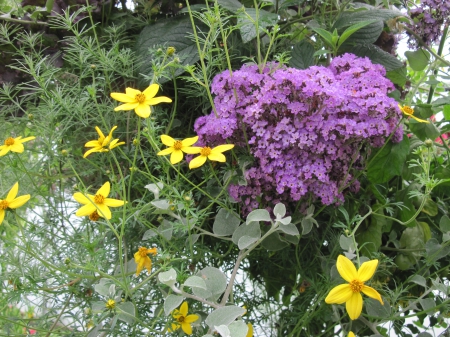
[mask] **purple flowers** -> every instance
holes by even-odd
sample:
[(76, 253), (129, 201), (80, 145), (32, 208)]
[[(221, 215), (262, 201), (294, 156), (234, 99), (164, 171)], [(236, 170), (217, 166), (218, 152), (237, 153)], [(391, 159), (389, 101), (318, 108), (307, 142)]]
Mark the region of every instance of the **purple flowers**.
[[(409, 26), (422, 40), (425, 44), (429, 45), (439, 41), (442, 35), (442, 31), (441, 29), (442, 25), (450, 23), (450, 0), (424, 0), (420, 3), (419, 7), (411, 10), (410, 15), (413, 22)], [(410, 47), (417, 48), (418, 44), (414, 37), (410, 36), (409, 41), (408, 40)]]
[[(401, 113), (395, 100), (386, 96), (394, 89), (392, 83), (384, 77), (385, 71), (382, 66), (372, 64), (368, 58), (362, 59), (349, 53), (334, 59), (328, 68), (315, 66), (305, 70), (281, 67), (274, 63), (270, 64), (260, 74), (257, 65), (245, 65), (230, 76), (228, 71), (214, 77), (212, 85), (218, 117), (213, 114), (196, 119), (195, 128), (201, 142), (211, 144), (222, 143), (226, 140), (244, 149), (248, 147), (255, 161), (245, 173), (247, 186), (231, 185), (229, 192), (233, 198), (242, 202), (244, 214), (267, 204), (296, 202), (303, 198), (319, 199), (325, 205), (343, 201), (342, 189), (354, 179), (349, 172), (351, 166), (359, 165), (360, 149), (366, 145), (381, 146), (387, 136), (394, 132), (394, 142), (402, 139), (402, 128), (395, 129), (401, 118)], [(356, 180), (351, 185), (356, 189), (360, 186)]]

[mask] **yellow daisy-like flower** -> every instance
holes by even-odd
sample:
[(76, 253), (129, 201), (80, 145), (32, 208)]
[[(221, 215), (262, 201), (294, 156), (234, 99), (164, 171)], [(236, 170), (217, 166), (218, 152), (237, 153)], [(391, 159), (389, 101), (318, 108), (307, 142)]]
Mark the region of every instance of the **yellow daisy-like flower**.
[(221, 153), (227, 151), (235, 146), (232, 144), (227, 144), (223, 145), (220, 145), (212, 149), (209, 147), (202, 147), (204, 148), (196, 147), (191, 147), (192, 151), (197, 151), (201, 155), (195, 158), (190, 161), (189, 166), (190, 169), (197, 168), (203, 165), (206, 161), (208, 159), (213, 161), (224, 162), (226, 161), (226, 157)]
[(405, 105), (403, 106), (399, 105), (400, 110), (407, 116), (411, 117), (417, 121), (421, 123), (430, 123), (429, 121), (418, 118), (415, 116), (414, 115), (414, 110), (412, 107)]
[(138, 276), (145, 266), (149, 274), (151, 271), (152, 262), (151, 260), (149, 256), (148, 258), (148, 254), (156, 255), (157, 253), (157, 248), (154, 248), (148, 249), (145, 247), (140, 247), (138, 251), (134, 254), (134, 258), (137, 265), (136, 272), (136, 276)]
[(347, 337), (355, 337), (355, 334), (351, 331), (350, 330)]
[(181, 327), (184, 332), (188, 335), (192, 335), (192, 329), (191, 324), (199, 319), (199, 315), (188, 315), (188, 306), (187, 302), (183, 302), (181, 305), (179, 310), (175, 309), (172, 313), (173, 318), (177, 321), (173, 323), (172, 322), (172, 327), (168, 330), (172, 332), (177, 330)]
[(143, 118), (147, 118), (150, 116), (151, 112), (150, 106), (165, 102), (170, 103), (173, 101), (169, 98), (164, 96), (155, 97), (159, 89), (159, 85), (155, 84), (151, 84), (149, 87), (142, 92), (138, 90), (131, 88), (126, 88), (125, 94), (121, 93), (110, 93), (111, 97), (116, 100), (125, 104), (120, 105), (114, 109), (114, 111), (127, 110), (134, 110), (137, 115)]
[[(95, 128), (99, 136), (98, 140), (93, 140), (86, 143), (84, 147), (89, 147), (93, 148), (89, 150), (84, 154), (83, 158), (85, 158), (92, 153), (97, 152), (106, 152), (118, 146), (125, 144), (125, 142), (119, 142), (119, 139), (116, 139), (112, 140), (112, 135), (113, 131), (118, 127), (114, 126), (109, 133), (108, 136), (105, 136), (100, 129), (96, 126)], [(104, 147), (108, 146), (109, 144), (109, 150)]]
[(105, 306), (108, 310), (112, 310), (115, 309), (116, 305), (116, 304), (115, 300), (111, 299), (110, 299), (106, 302)]
[(18, 153), (23, 153), (24, 149), (23, 143), (32, 140), (36, 138), (33, 136), (22, 139), (22, 137), (20, 136), (16, 138), (9, 137), (4, 141), (4, 145), (0, 145), (0, 157), (5, 155), (10, 151)]
[(169, 147), (156, 154), (161, 156), (171, 154), (170, 160), (171, 164), (175, 164), (179, 162), (183, 159), (183, 152), (190, 154), (196, 154), (200, 152), (200, 147), (190, 147), (197, 142), (198, 136), (193, 137), (182, 140), (183, 141), (173, 139), (173, 138), (167, 135), (161, 135), (161, 142), (165, 145)]
[(251, 323), (248, 323), (247, 326), (248, 326), (248, 330), (246, 336), (247, 337), (253, 337), (253, 327)]
[(84, 216), (91, 216), (96, 210), (99, 216), (110, 220), (112, 216), (109, 207), (119, 207), (124, 205), (125, 201), (110, 198), (106, 197), (110, 194), (110, 182), (105, 182), (95, 195), (89, 194), (85, 195), (77, 191), (73, 196), (76, 201), (84, 205), (76, 212), (76, 215), (81, 217)]
[(378, 264), (378, 260), (372, 260), (363, 263), (357, 271), (354, 265), (347, 257), (340, 255), (337, 260), (336, 266), (341, 277), (349, 283), (339, 285), (333, 288), (325, 299), (326, 304), (341, 304), (345, 302), (347, 312), (352, 320), (356, 319), (361, 315), (363, 302), (360, 292), (362, 292), (366, 295), (377, 300), (383, 305), (383, 301), (379, 293), (374, 289), (363, 284), (374, 275)]
[(29, 194), (20, 196), (16, 198), (18, 192), (19, 186), (18, 182), (16, 182), (10, 190), (7, 195), (5, 199), (0, 199), (0, 225), (3, 221), (5, 216), (5, 212), (8, 208), (13, 209), (15, 209), (22, 206), (30, 199), (30, 195)]

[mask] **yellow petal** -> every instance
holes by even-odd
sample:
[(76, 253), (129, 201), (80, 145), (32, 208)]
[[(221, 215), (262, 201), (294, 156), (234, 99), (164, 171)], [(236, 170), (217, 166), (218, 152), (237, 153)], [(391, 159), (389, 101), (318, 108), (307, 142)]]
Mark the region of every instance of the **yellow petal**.
[(104, 135), (98, 126), (95, 126), (95, 128), (100, 138), (103, 139), (106, 137)]
[(358, 277), (358, 274), (354, 265), (348, 258), (342, 255), (339, 255), (336, 266), (341, 277), (348, 282), (350, 282), (354, 280)]
[(362, 311), (362, 304), (363, 306), (362, 296), (358, 293), (353, 293), (349, 300), (346, 303), (346, 309), (349, 316), (352, 320), (356, 320), (360, 315)]
[(188, 313), (188, 304), (185, 300), (185, 303), (184, 301), (180, 307), (179, 311), (182, 316), (186, 317)]
[(187, 335), (191, 335), (192, 333), (192, 328), (190, 324), (185, 322), (182, 322), (181, 325), (182, 329)]
[(347, 337), (355, 337), (355, 334), (351, 331), (350, 330)]
[(109, 195), (110, 191), (110, 185), (109, 180), (102, 185), (102, 186), (97, 192), (96, 194), (101, 195), (106, 198)]
[(101, 147), (101, 143), (97, 140), (93, 140), (91, 141), (87, 141), (89, 142), (85, 143), (85, 147)]
[(117, 147), (125, 144), (125, 142), (119, 142), (118, 143), (119, 139), (115, 139), (112, 141), (111, 142), (109, 146), (110, 151), (111, 150)]
[(13, 201), (16, 196), (17, 196), (19, 185), (17, 181), (11, 188), (7, 195), (6, 199), (5, 199), (8, 203)]
[(96, 205), (98, 209), (97, 211), (101, 217), (108, 219), (108, 220), (112, 218), (112, 215), (110, 210), (109, 207), (104, 204), (96, 204)]
[(175, 144), (175, 139), (174, 139), (171, 137), (167, 135), (161, 135), (160, 138), (161, 138), (161, 142), (165, 145), (171, 147)]
[(4, 219), (5, 215), (5, 211), (2, 209), (0, 209), (0, 225), (1, 225)]
[(110, 96), (114, 99), (120, 102), (127, 103), (131, 103), (136, 102), (136, 101), (134, 96), (128, 96), (127, 94), (119, 93), (111, 93)]
[(199, 316), (194, 314), (186, 316), (185, 317), (184, 322), (188, 323), (192, 323), (198, 320), (199, 318)]
[(378, 260), (374, 259), (363, 263), (360, 267), (357, 273), (358, 274), (357, 279), (362, 282), (365, 282), (371, 278), (374, 274), (376, 270), (378, 264)]
[(201, 155), (191, 160), (189, 164), (189, 168), (192, 169), (197, 168), (203, 165), (206, 161), (206, 156), (203, 156)]
[(37, 137), (31, 136), (29, 137), (27, 137), (23, 139), (20, 139), (21, 137), (16, 138), (16, 140), (20, 142), (21, 143), (27, 142), (31, 140), (33, 140)]
[(23, 144), (19, 142), (15, 142), (14, 144), (10, 146), (10, 151), (18, 153), (23, 153), (24, 149), (24, 148)]
[(78, 202), (82, 204), (90, 204), (94, 202), (92, 201), (83, 194), (79, 192), (75, 192), (77, 193), (74, 193), (73, 198)]
[(170, 148), (167, 148), (157, 153), (157, 155), (162, 156), (170, 154), (174, 151), (174, 148), (172, 147), (168, 147)]
[(83, 158), (87, 158), (90, 154), (97, 152), (103, 152), (104, 149), (100, 147), (95, 147), (89, 150), (84, 153)]
[(122, 200), (115, 199), (109, 198), (105, 198), (104, 203), (106, 206), (113, 207), (118, 207), (123, 206), (125, 202)]
[(151, 259), (148, 256), (144, 258), (144, 265), (150, 275), (151, 272), (151, 269), (152, 263)]
[(430, 123), (429, 121), (421, 119), (413, 115), (410, 115), (412, 118), (421, 123)]
[(183, 149), (182, 147), (182, 151), (185, 153), (190, 154), (197, 154), (201, 152), (202, 148), (203, 147), (185, 147)]
[(192, 145), (196, 143), (197, 142), (199, 137), (198, 136), (194, 136), (196, 137), (187, 138), (182, 141), (182, 143), (183, 147), (187, 147)]
[(5, 155), (10, 151), (10, 147), (8, 146), (3, 145), (1, 146), (0, 147), (0, 157)]
[(29, 193), (28, 195), (23, 195), (16, 198), (11, 202), (9, 203), (8, 207), (12, 209), (14, 209), (20, 207), (26, 203), (30, 198), (30, 197)]
[(171, 155), (170, 160), (171, 164), (175, 164), (181, 162), (183, 158), (183, 152), (180, 150), (174, 150)]
[(246, 336), (247, 337), (253, 337), (253, 327), (251, 323), (249, 323), (247, 324), (248, 330)]
[(221, 153), (217, 153), (211, 152), (211, 153), (208, 157), (208, 159), (213, 160), (211, 161), (226, 162), (226, 157)]
[(138, 105), (139, 107), (139, 103), (135, 102), (137, 103), (126, 103), (118, 106), (113, 110), (116, 111), (121, 111), (125, 110), (126, 111), (135, 109)]
[(180, 327), (180, 325), (178, 324), (172, 323), (171, 328), (170, 330), (169, 328), (169, 332), (173, 332), (179, 329)]
[(143, 93), (139, 90), (133, 88), (127, 87), (125, 91), (126, 95), (130, 97), (130, 98), (134, 98), (135, 100), (135, 96)]
[(91, 214), (95, 211), (97, 211), (97, 208), (92, 204), (88, 204), (81, 207), (81, 208), (77, 210), (76, 215), (77, 216), (81, 217), (83, 216), (87, 216)]
[(157, 93), (159, 89), (159, 85), (157, 84), (151, 84), (150, 86), (143, 91), (144, 96), (145, 94), (146, 100), (149, 100), (154, 97)]
[(142, 104), (140, 104), (135, 108), (135, 112), (139, 117), (143, 118), (147, 118), (150, 116), (151, 112), (150, 106)]
[(370, 297), (379, 301), (382, 305), (384, 304), (382, 300), (381, 296), (376, 290), (371, 287), (367, 286), (364, 285), (361, 291), (366, 295)]
[(333, 288), (330, 292), (325, 299), (326, 304), (341, 304), (349, 300), (353, 294), (353, 292), (350, 287), (349, 284), (342, 284)]
[(220, 145), (215, 147), (210, 151), (213, 153), (221, 153), (229, 150), (235, 147), (234, 146), (233, 144), (223, 144), (225, 145)]
[(161, 103), (170, 103), (173, 101), (169, 98), (164, 96), (158, 96), (160, 97), (156, 97), (149, 100), (146, 100), (145, 103), (152, 106)]

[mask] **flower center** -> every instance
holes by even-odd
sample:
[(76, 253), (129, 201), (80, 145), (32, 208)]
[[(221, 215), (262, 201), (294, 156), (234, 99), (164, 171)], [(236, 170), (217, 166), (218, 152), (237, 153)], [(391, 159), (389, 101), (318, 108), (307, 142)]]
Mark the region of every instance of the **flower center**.
[(7, 209), (9, 204), (7, 200), (3, 200), (1, 201), (0, 202), (0, 209), (5, 210)]
[(10, 137), (8, 138), (4, 141), (4, 145), (9, 146), (13, 145), (15, 142), (14, 138)]
[(94, 221), (98, 221), (99, 217), (100, 217), (97, 211), (95, 211), (89, 215), (89, 218), (90, 220), (96, 222)]
[(203, 156), (209, 156), (211, 153), (211, 148), (209, 147), (203, 147), (201, 150), (200, 154)]
[(110, 310), (114, 309), (115, 308), (115, 304), (116, 304), (114, 300), (113, 299), (109, 299), (106, 303), (106, 308)]
[(403, 106), (403, 108), (402, 108), (404, 113), (408, 115), (413, 115), (414, 111), (414, 109), (408, 106)]
[(176, 140), (173, 146), (175, 150), (181, 150), (183, 146), (182, 142), (177, 140), (177, 142)]
[(103, 204), (105, 199), (106, 198), (102, 195), (98, 194), (96, 194), (94, 198), (94, 202), (97, 204)]
[(146, 98), (144, 94), (142, 93), (135, 95), (135, 99), (138, 103), (142, 103), (144, 102)]
[(364, 283), (358, 280), (354, 280), (349, 283), (351, 290), (355, 293), (360, 293), (364, 285)]
[(142, 257), (146, 257), (148, 253), (148, 251), (146, 247), (140, 247), (138, 253), (139, 251), (139, 255)]
[(184, 322), (185, 318), (184, 316), (181, 316), (177, 318), (177, 321), (181, 323)]

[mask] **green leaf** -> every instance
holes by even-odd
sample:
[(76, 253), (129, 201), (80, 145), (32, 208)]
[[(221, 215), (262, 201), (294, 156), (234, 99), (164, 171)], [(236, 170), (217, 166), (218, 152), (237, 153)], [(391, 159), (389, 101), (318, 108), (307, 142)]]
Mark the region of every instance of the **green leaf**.
[(231, 323), (228, 327), (230, 332), (230, 336), (233, 337), (246, 337), (248, 330), (248, 326), (242, 320), (238, 320)]
[(394, 177), (394, 176), (401, 175), (403, 166), (409, 151), (409, 138), (404, 136), (401, 142), (394, 144), (391, 142), (387, 143), (383, 148), (376, 153), (374, 159), (370, 163), (367, 172), (369, 180), (373, 183), (383, 183), (388, 181)]
[(125, 322), (129, 324), (133, 324), (135, 320), (136, 313), (136, 309), (132, 302), (122, 302), (117, 305), (117, 308), (120, 313), (118, 314), (117, 318), (120, 320)]
[(240, 220), (234, 213), (228, 210), (221, 208), (217, 214), (213, 226), (213, 231), (215, 235), (221, 236), (225, 236), (232, 235), (238, 226), (239, 226)]
[(214, 328), (214, 326), (218, 326), (223, 325), (227, 326), (245, 313), (247, 311), (243, 308), (235, 305), (228, 306), (222, 307), (215, 310), (209, 314), (205, 321), (205, 322), (210, 328)]
[(237, 0), (222, 0), (218, 1), (219, 6), (221, 6), (234, 14), (238, 12), (238, 10), (242, 8), (244, 6)]
[(206, 290), (207, 288), (205, 282), (201, 277), (197, 276), (194, 275), (187, 278), (185, 282), (184, 281), (183, 286), (185, 286), (193, 288), (200, 288)]
[[(415, 208), (413, 204), (412, 200), (409, 195), (409, 192), (414, 190), (416, 185), (412, 184), (406, 188), (397, 192), (395, 195), (395, 200), (398, 202), (402, 202), (404, 206), (400, 208), (398, 212), (398, 217), (400, 221), (405, 222), (410, 220), (415, 214), (417, 210)], [(415, 226), (415, 221), (413, 221), (407, 226)]]
[(248, 225), (252, 222), (264, 221), (269, 222), (272, 220), (268, 211), (264, 209), (257, 209), (249, 213), (246, 219), (246, 224)]
[[(189, 35), (193, 33), (191, 22), (188, 15), (182, 15), (170, 18), (158, 20), (157, 22), (143, 28), (137, 39), (136, 46), (136, 54), (143, 60), (148, 60), (152, 56), (149, 52), (149, 48), (155, 48), (159, 47), (166, 48), (170, 46), (175, 47), (177, 55), (179, 56), (182, 65), (187, 65), (196, 63), (199, 59), (196, 43), (190, 39)], [(152, 61), (141, 62), (141, 66), (139, 69), (139, 73), (149, 76), (153, 76)], [(175, 77), (185, 71), (179, 67), (175, 72)], [(171, 79), (162, 77), (158, 82), (163, 83)], [(197, 27), (201, 27), (199, 24)]]
[(385, 67), (386, 71), (390, 71), (399, 68), (403, 67), (403, 63), (394, 56), (386, 52), (374, 45), (368, 44), (359, 44), (348, 49), (348, 51), (358, 56), (363, 57), (367, 56), (373, 63), (380, 64)]
[(443, 109), (443, 113), (445, 120), (450, 120), (450, 106), (449, 104), (445, 104), (447, 105), (444, 105)]
[(440, 227), (441, 231), (446, 232), (450, 231), (450, 219), (447, 215), (443, 215), (440, 220), (439, 225), (439, 229)]
[(364, 21), (373, 20), (384, 21), (401, 16), (405, 16), (400, 12), (395, 10), (379, 9), (367, 9), (369, 10), (347, 11), (342, 13), (340, 18), (336, 22), (333, 27), (338, 29), (347, 27), (359, 22)]
[(365, 228), (362, 224), (359, 228), (356, 234), (356, 240), (360, 248), (360, 252), (365, 256), (371, 257), (374, 253), (378, 251), (381, 245), (382, 241), (382, 231), (383, 223), (379, 217), (373, 216), (370, 219), (370, 224)]
[(175, 284), (177, 275), (176, 271), (172, 268), (171, 269), (165, 272), (162, 272), (158, 274), (158, 278), (160, 282), (164, 284), (169, 286), (169, 287)]
[(426, 280), (423, 276), (419, 275), (415, 275), (409, 279), (409, 281), (417, 284), (422, 286), (422, 287), (426, 288)]
[(429, 63), (430, 59), (430, 54), (427, 50), (421, 49), (419, 49), (415, 51), (407, 51), (406, 50), (405, 55), (411, 68), (416, 71), (421, 71), (425, 69)]
[(434, 238), (433, 238), (427, 241), (426, 246), (425, 245), (427, 255), (427, 259), (429, 263), (433, 263), (438, 260), (446, 256), (450, 253), (450, 247), (448, 246), (443, 246)]
[(277, 251), (283, 249), (289, 245), (289, 244), (284, 241), (283, 242), (280, 238), (279, 232), (274, 232), (274, 233), (270, 235), (263, 240), (261, 244), (264, 248), (270, 251)]
[[(383, 26), (382, 22), (375, 20), (369, 20), (365, 21), (362, 21), (354, 24), (346, 29), (341, 35), (339, 39), (338, 46), (339, 47), (353, 34), (364, 27), (365, 27), (374, 23), (380, 25), (377, 23), (381, 23), (381, 28), (382, 30)], [(368, 39), (364, 39), (364, 42), (368, 42)], [(370, 31), (374, 31), (373, 26), (370, 30)], [(378, 36), (375, 38), (378, 38), (379, 34), (378, 32)]]
[(293, 236), (298, 235), (300, 234), (296, 226), (292, 224), (287, 224), (289, 225), (280, 225), (278, 228), (278, 229), (286, 234), (293, 235)]
[(414, 108), (414, 115), (416, 115), (421, 118), (424, 119), (431, 117), (434, 113), (432, 109), (432, 105), (430, 104), (417, 104)]
[(183, 296), (175, 295), (171, 294), (167, 296), (164, 302), (164, 311), (166, 316), (168, 315), (176, 308), (181, 304), (184, 298)]
[(409, 127), (412, 132), (421, 140), (424, 141), (424, 140), (429, 139), (433, 140), (439, 137), (440, 133), (439, 131), (433, 123), (423, 123), (417, 122), (413, 119), (409, 119)]
[(373, 299), (374, 298), (369, 298), (367, 301), (366, 311), (369, 316), (381, 318), (386, 318), (390, 317), (391, 313), (391, 306), (389, 302), (385, 300), (383, 305), (377, 300)]
[(402, 87), (405, 85), (408, 79), (407, 76), (407, 72), (406, 67), (402, 67), (386, 72), (386, 77), (393, 82), (393, 83)]
[[(232, 239), (233, 242), (237, 245), (238, 245), (240, 249), (243, 249), (247, 247), (246, 245), (247, 243), (252, 241), (254, 242), (258, 240), (261, 236), (261, 232), (259, 222), (252, 222), (248, 225), (242, 225), (237, 228), (233, 234)], [(240, 241), (242, 237), (246, 237), (241, 241)], [(240, 247), (242, 246), (243, 248)]]
[(225, 290), (226, 289), (227, 281), (225, 274), (218, 269), (213, 267), (207, 266), (195, 275), (198, 276), (204, 280), (207, 290), (195, 287), (196, 288), (192, 288), (192, 292), (197, 296), (214, 301), (218, 299)]
[(335, 44), (333, 42), (333, 37), (331, 33), (321, 28), (317, 27), (310, 27), (310, 28), (322, 37), (327, 44), (333, 48), (335, 47)]
[(294, 45), (291, 54), (291, 58), (289, 61), (289, 66), (294, 68), (301, 69), (306, 69), (314, 65), (314, 54), (315, 50), (313, 46), (308, 42), (306, 40), (302, 40), (302, 41)]
[(430, 298), (422, 298), (424, 299), (420, 299), (420, 303), (423, 309), (426, 311), (434, 309), (436, 307), (436, 303), (435, 303), (434, 299)]
[(277, 219), (279, 218), (283, 218), (286, 214), (286, 209), (285, 205), (281, 203), (277, 203), (274, 207), (273, 212)]
[[(243, 42), (247, 43), (256, 38), (256, 25), (255, 27), (256, 19), (256, 10), (253, 8), (245, 8), (245, 11), (239, 12), (238, 17), (238, 24)], [(275, 13), (271, 13), (261, 9), (258, 10), (259, 14), (259, 33), (263, 32), (265, 28), (273, 26), (278, 22), (278, 15)]]

